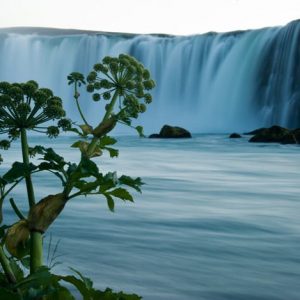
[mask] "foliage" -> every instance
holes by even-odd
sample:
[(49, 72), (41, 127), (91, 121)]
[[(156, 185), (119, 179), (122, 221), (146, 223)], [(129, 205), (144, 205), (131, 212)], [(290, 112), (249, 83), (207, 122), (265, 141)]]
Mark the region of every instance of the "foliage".
[[(8, 150), (12, 143), (20, 139), (20, 150), (22, 154), (22, 161), (15, 161), (7, 171), (0, 176), (0, 261), (3, 271), (0, 275), (0, 299), (76, 299), (63, 283), (71, 284), (77, 289), (84, 299), (120, 299), (129, 300), (142, 299), (138, 296), (112, 292), (111, 288), (101, 291), (94, 289), (92, 281), (73, 269), (74, 275), (55, 275), (43, 262), (43, 251), (42, 236), (56, 219), (69, 201), (76, 197), (96, 195), (105, 199), (110, 210), (114, 212), (116, 199), (133, 202), (133, 197), (128, 188), (141, 192), (142, 182), (140, 178), (133, 178), (126, 175), (118, 176), (116, 172), (104, 172), (100, 170), (96, 161), (106, 150), (112, 158), (118, 156), (118, 150), (113, 147), (118, 141), (108, 135), (118, 123), (132, 127), (143, 137), (143, 128), (139, 126), (133, 127), (131, 121), (146, 111), (146, 105), (152, 102), (152, 97), (149, 92), (155, 85), (148, 70), (134, 58), (128, 55), (121, 54), (117, 57), (105, 57), (101, 62), (96, 64), (86, 78), (81, 73), (73, 72), (68, 77), (68, 83), (74, 87), (74, 100), (83, 124), (78, 124), (67, 118), (60, 98), (53, 95), (52, 91), (46, 88), (40, 88), (37, 82), (31, 80), (25, 83), (16, 83), (0, 82), (0, 134), (7, 137), (0, 141), (0, 149)], [(78, 140), (70, 146), (80, 151), (81, 155), (79, 162), (69, 162), (52, 148), (47, 148), (42, 145), (29, 146), (27, 139), (28, 130), (46, 134), (50, 138), (56, 138), (63, 130), (78, 135)], [(81, 109), (79, 89), (85, 85), (93, 101), (102, 101), (106, 103), (103, 115), (97, 124), (90, 124)], [(37, 202), (34, 194), (35, 186), (31, 175), (41, 172), (48, 172), (57, 177), (61, 183), (55, 195), (46, 195)], [(28, 213), (24, 214), (18, 207), (19, 199), (15, 200), (10, 196), (15, 187), (20, 185), (26, 189), (28, 203)], [(3, 225), (2, 203), (8, 198), (12, 208), (19, 220), (15, 224)], [(36, 157), (35, 163), (31, 162), (31, 157)], [(0, 164), (3, 160), (0, 155)]]

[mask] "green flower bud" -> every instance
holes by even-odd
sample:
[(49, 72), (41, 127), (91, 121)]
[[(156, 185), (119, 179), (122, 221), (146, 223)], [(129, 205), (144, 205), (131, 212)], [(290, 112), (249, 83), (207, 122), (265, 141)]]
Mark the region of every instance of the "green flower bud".
[(100, 98), (101, 98), (99, 93), (94, 93), (93, 96), (93, 100), (96, 102), (100, 100)]
[(87, 81), (90, 83), (96, 80), (97, 74), (95, 71), (92, 71), (92, 73), (91, 71), (87, 77)]
[(0, 82), (0, 92), (5, 93), (7, 93), (11, 86), (11, 84), (7, 82)]
[(23, 91), (20, 87), (16, 86), (12, 86), (8, 91), (9, 96), (10, 96), (17, 101), (21, 101), (22, 100), (24, 95)]
[(6, 95), (1, 95), (0, 98), (0, 105), (1, 107), (5, 106), (9, 106), (11, 104), (11, 100), (12, 101), (10, 96)]
[(141, 103), (139, 109), (141, 113), (144, 113), (146, 110), (146, 105), (142, 103), (142, 105)]
[(40, 88), (39, 91), (43, 92), (46, 96), (48, 98), (53, 96), (53, 92), (49, 89), (47, 88)]
[(112, 58), (109, 56), (107, 56), (103, 58), (102, 62), (105, 64), (109, 64), (110, 63)]
[(107, 73), (108, 72), (108, 68), (102, 64), (100, 63), (94, 65), (94, 70), (97, 72)]
[(88, 84), (86, 88), (87, 92), (91, 93), (94, 92), (94, 85), (92, 84)]
[(0, 143), (0, 149), (7, 150), (9, 149), (10, 145), (10, 141), (8, 140), (1, 140)]
[(83, 75), (81, 73), (77, 72), (72, 72), (67, 78), (69, 82), (68, 83), (69, 85), (75, 82), (79, 83), (80, 84), (85, 84), (85, 80)]
[(100, 82), (101, 87), (106, 89), (110, 88), (110, 84), (108, 80), (104, 79), (103, 78)]
[(150, 104), (152, 102), (152, 98), (151, 94), (148, 93), (144, 95), (144, 99), (145, 103)]
[(71, 129), (72, 125), (71, 120), (69, 119), (63, 118), (65, 119), (60, 119), (57, 124), (58, 124), (58, 127), (62, 128), (63, 131), (66, 131)]
[(47, 100), (47, 105), (50, 106), (58, 106), (62, 107), (62, 99), (58, 97), (54, 96)]
[(145, 69), (144, 68), (143, 75), (143, 79), (145, 80), (149, 80), (150, 78), (150, 74), (149, 70)]
[(146, 90), (149, 90), (155, 87), (155, 84), (153, 80), (147, 80), (143, 82), (143, 84)]
[(47, 102), (48, 97), (46, 93), (40, 89), (41, 90), (38, 90), (34, 93), (33, 98), (34, 101), (36, 105), (40, 107), (44, 106)]
[(32, 97), (37, 89), (38, 87), (38, 86), (37, 82), (36, 82), (32, 80), (30, 81), (29, 81), (22, 86), (22, 87), (24, 94), (30, 97)]
[(49, 126), (47, 129), (47, 134), (49, 138), (57, 137), (59, 134), (59, 128), (55, 126)]
[(97, 80), (94, 84), (94, 88), (97, 90), (101, 89), (101, 83), (98, 81)]
[(135, 87), (135, 82), (132, 80), (130, 80), (126, 82), (126, 88), (130, 90), (134, 89)]
[(105, 100), (109, 100), (111, 97), (111, 96), (110, 92), (105, 92), (103, 95), (103, 99)]
[(114, 73), (117, 73), (119, 69), (118, 65), (119, 64), (115, 62), (111, 62), (109, 65), (110, 70)]

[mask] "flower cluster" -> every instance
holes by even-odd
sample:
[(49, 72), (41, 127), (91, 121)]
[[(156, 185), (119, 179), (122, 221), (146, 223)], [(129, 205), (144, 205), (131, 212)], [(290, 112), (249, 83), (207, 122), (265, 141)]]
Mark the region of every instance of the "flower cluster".
[[(62, 100), (58, 97), (54, 96), (52, 90), (45, 88), (39, 88), (38, 84), (32, 80), (25, 83), (15, 83), (11, 84), (7, 82), (0, 82), (0, 134), (4, 134), (7, 133), (11, 139), (19, 137), (21, 129), (32, 130), (47, 133), (49, 137), (57, 136), (59, 132), (59, 127), (63, 130), (68, 130), (71, 126), (71, 121), (65, 118), (65, 112), (62, 106)], [(58, 120), (57, 126), (42, 127), (41, 125), (51, 120)], [(0, 142), (0, 148), (6, 148), (10, 146), (6, 142)]]
[[(101, 99), (108, 101), (112, 99), (113, 95), (118, 95), (120, 100), (119, 103), (119, 114), (121, 118), (137, 118), (138, 114), (146, 111), (146, 104), (152, 103), (152, 96), (148, 91), (155, 87), (155, 83), (150, 77), (150, 72), (140, 63), (134, 58), (128, 55), (121, 54), (117, 57), (111, 57), (107, 56), (103, 58), (102, 63), (98, 63), (94, 65), (93, 69), (87, 77), (87, 90), (89, 93), (93, 93), (93, 100), (98, 101)], [(105, 107), (108, 109), (109, 105)]]

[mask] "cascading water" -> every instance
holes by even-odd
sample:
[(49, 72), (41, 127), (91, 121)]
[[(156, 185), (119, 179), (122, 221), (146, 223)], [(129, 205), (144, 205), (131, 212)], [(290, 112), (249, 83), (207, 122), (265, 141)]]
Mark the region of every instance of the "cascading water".
[[(72, 101), (72, 89), (67, 86), (66, 76), (74, 70), (87, 74), (95, 63), (107, 54), (113, 56), (122, 53), (132, 54), (151, 70), (153, 77), (157, 83), (157, 87), (153, 93), (154, 101), (140, 122), (144, 125), (146, 133), (156, 132), (163, 124), (167, 123), (185, 127), (194, 132), (219, 132), (242, 131), (275, 124), (290, 127), (300, 127), (300, 21), (294, 21), (283, 27), (278, 27), (220, 34), (214, 33), (188, 36), (144, 35), (118, 34), (53, 30), (26, 29), (0, 29), (0, 80), (17, 82), (35, 79), (43, 86), (51, 88), (64, 99), (66, 110), (77, 119)], [(98, 108), (90, 101), (86, 101), (87, 94), (82, 91), (82, 99), (85, 112), (95, 119)]]

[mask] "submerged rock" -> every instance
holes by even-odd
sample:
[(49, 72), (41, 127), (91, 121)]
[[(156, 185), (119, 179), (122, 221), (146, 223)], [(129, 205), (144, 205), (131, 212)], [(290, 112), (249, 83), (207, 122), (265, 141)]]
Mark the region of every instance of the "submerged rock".
[(251, 138), (250, 138), (249, 142), (254, 142), (271, 143), (292, 144), (296, 144), (300, 143), (300, 129), (290, 130), (276, 125), (269, 128), (262, 128), (256, 131), (257, 133)]
[(190, 132), (187, 130), (183, 128), (176, 126), (164, 125), (160, 131), (160, 133), (158, 134), (152, 134), (148, 137), (151, 138), (190, 138), (192, 137)]
[(242, 136), (240, 134), (236, 133), (232, 133), (229, 137), (230, 138), (241, 138)]

